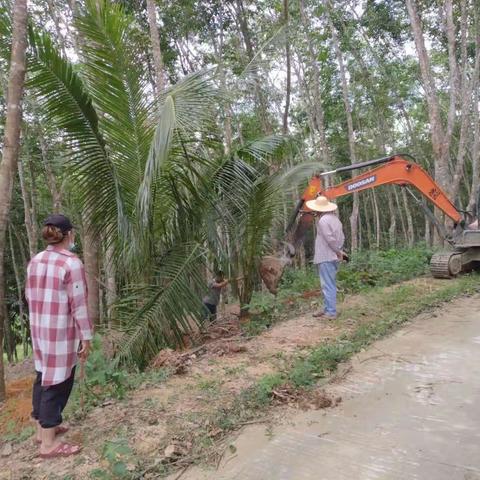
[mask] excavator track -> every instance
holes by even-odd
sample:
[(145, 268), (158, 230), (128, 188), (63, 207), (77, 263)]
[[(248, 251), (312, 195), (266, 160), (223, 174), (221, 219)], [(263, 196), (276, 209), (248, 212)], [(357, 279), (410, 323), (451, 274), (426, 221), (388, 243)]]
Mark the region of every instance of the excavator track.
[(458, 275), (462, 270), (462, 258), (461, 253), (453, 251), (451, 252), (440, 252), (433, 255), (430, 263), (430, 267), (431, 273), (434, 278), (452, 278)]

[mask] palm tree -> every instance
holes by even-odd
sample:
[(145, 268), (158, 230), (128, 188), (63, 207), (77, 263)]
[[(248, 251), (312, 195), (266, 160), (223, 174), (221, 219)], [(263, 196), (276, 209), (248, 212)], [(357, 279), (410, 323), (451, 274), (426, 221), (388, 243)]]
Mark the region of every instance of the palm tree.
[(117, 321), (126, 332), (118, 358), (143, 365), (164, 346), (183, 341), (182, 337), (202, 315), (201, 294), (205, 284), (203, 273), (206, 259), (215, 256), (221, 264), (232, 263), (232, 275), (244, 277), (239, 291), (243, 312), (247, 309), (255, 284), (259, 259), (269, 245), (267, 240), (276, 212), (281, 209), (282, 176), (269, 174), (267, 158), (273, 155), (283, 140), (273, 136), (240, 146), (225, 157), (216, 133), (215, 116), (223, 94), (216, 88), (213, 70), (202, 71), (185, 78), (164, 92), (157, 100), (150, 89), (145, 68), (138, 60), (138, 46), (135, 42), (136, 24), (131, 16), (119, 5), (103, 0), (87, 0), (84, 11), (76, 18), (75, 25), (82, 39), (77, 64), (62, 55), (47, 33), (30, 29), (30, 78), (28, 84), (38, 95), (45, 120), (56, 127), (69, 151), (68, 173), (71, 186), (82, 211), (89, 211), (93, 230), (107, 239), (114, 251), (121, 293), (117, 308)]

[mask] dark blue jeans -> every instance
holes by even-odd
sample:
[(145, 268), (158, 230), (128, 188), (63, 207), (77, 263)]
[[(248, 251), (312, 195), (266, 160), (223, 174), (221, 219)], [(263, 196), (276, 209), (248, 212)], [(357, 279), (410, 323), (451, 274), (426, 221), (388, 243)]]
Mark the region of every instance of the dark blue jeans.
[(215, 320), (217, 312), (217, 305), (210, 304), (208, 303), (204, 303), (205, 309), (205, 319), (208, 320)]

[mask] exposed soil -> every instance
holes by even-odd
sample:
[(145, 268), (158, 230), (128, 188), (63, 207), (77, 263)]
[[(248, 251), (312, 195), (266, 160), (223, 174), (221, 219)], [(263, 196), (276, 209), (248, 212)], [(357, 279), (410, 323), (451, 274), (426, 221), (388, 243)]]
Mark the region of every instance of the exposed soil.
[[(215, 468), (193, 468), (181, 476), (182, 480), (252, 480), (305, 479), (340, 480), (361, 479), (366, 480), (385, 479), (480, 480), (480, 461), (478, 455), (478, 393), (480, 385), (480, 314), (480, 295), (467, 298), (459, 298), (435, 311), (423, 314), (394, 334), (375, 343), (353, 357), (342, 367), (349, 372), (326, 387), (327, 401), (338, 395), (344, 400), (336, 410), (317, 411), (313, 408), (306, 412), (283, 408), (283, 414), (288, 420), (267, 429), (262, 425), (249, 426), (230, 440), (230, 447)], [(287, 388), (279, 388), (279, 394), (286, 399), (294, 394)]]
[[(342, 316), (334, 322), (312, 318), (312, 314), (318, 307), (318, 298), (308, 293), (305, 300), (312, 311), (275, 325), (257, 337), (246, 338), (239, 327), (237, 315), (232, 314), (232, 305), (222, 319), (203, 335), (203, 344), (181, 352), (163, 351), (153, 363), (153, 368), (169, 367), (178, 372), (159, 385), (144, 385), (129, 395), (127, 400), (106, 402), (105, 406), (94, 409), (79, 423), (71, 422), (72, 432), (66, 436), (71, 441), (81, 442), (84, 447), (82, 454), (76, 457), (46, 462), (36, 458), (37, 448), (32, 439), (17, 443), (10, 441), (0, 444), (0, 455), (7, 442), (13, 447), (13, 452), (1, 458), (0, 479), (47, 478), (62, 479), (68, 474), (73, 479), (86, 479), (93, 469), (108, 467), (101, 455), (105, 441), (120, 438), (127, 439), (137, 461), (147, 464), (165, 457), (165, 448), (169, 447), (174, 459), (177, 451), (182, 450), (184, 458), (194, 454), (189, 451), (189, 440), (194, 439), (196, 430), (207, 431), (208, 449), (214, 450), (214, 441), (224, 433), (215, 427), (210, 430), (206, 419), (213, 412), (228, 408), (235, 396), (267, 374), (279, 371), (293, 356), (301, 354), (310, 347), (333, 339), (352, 330), (359, 323), (376, 320), (370, 311), (372, 299), (365, 295), (348, 296), (341, 306)], [(14, 419), (18, 430), (27, 424), (30, 410), (30, 386), (32, 378), (31, 372), (16, 380), (16, 369), (9, 369), (9, 400), (0, 411), (0, 427), (4, 432), (9, 419)], [(337, 405), (342, 398), (331, 397), (320, 391), (309, 395), (285, 385), (275, 391), (275, 403), (297, 408), (318, 409)], [(374, 295), (385, 296), (405, 286), (413, 286), (417, 295), (441, 288), (444, 282), (430, 279), (419, 279), (383, 290)], [(157, 478), (156, 474), (146, 472), (143, 478)], [(21, 368), (34, 370), (26, 362)]]

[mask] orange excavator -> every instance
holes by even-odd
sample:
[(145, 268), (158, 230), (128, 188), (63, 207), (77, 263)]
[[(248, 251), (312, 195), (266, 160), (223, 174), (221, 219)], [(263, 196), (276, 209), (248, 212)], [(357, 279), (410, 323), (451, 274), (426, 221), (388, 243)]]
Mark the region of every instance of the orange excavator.
[[(414, 158), (406, 154), (398, 154), (340, 168), (315, 175), (311, 180), (297, 204), (288, 226), (284, 253), (280, 256), (267, 256), (263, 258), (260, 267), (260, 274), (266, 286), (271, 293), (276, 294), (285, 267), (290, 264), (298, 248), (303, 242), (306, 232), (314, 222), (315, 214), (306, 207), (306, 201), (314, 199), (321, 194), (331, 200), (382, 185), (393, 184), (403, 186), (436, 227), (440, 235), (450, 246), (450, 250), (436, 253), (432, 256), (430, 267), (434, 278), (451, 278), (461, 273), (480, 266), (480, 231), (478, 226), (480, 214), (480, 192), (475, 213), (458, 210), (445, 193), (426, 171), (416, 163)], [(326, 187), (325, 180), (335, 174), (361, 169), (375, 167), (353, 178), (334, 186)], [(429, 201), (453, 221), (453, 228), (447, 229), (434, 215), (426, 204), (425, 199)], [(423, 199), (418, 198), (410, 187), (413, 187), (423, 195)], [(468, 224), (475, 224), (476, 219), (476, 229), (469, 228)]]

